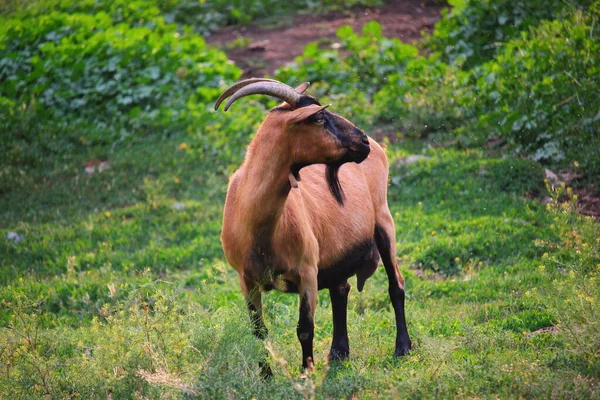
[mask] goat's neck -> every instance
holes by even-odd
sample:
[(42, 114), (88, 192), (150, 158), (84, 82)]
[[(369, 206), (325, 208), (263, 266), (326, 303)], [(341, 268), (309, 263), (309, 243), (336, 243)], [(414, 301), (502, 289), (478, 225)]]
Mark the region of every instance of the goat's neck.
[(260, 130), (249, 147), (243, 167), (242, 184), (244, 194), (240, 200), (240, 213), (239, 217), (244, 219), (249, 229), (262, 236), (273, 234), (277, 225), (281, 218), (285, 204), (291, 187), (289, 177), (290, 171), (293, 164), (291, 150), (275, 137), (271, 137)]

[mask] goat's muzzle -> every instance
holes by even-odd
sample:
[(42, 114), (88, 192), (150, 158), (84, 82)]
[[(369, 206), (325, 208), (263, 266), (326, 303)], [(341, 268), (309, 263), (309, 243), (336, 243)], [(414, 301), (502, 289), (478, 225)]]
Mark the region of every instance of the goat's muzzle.
[(366, 135), (358, 140), (360, 141), (355, 142), (348, 147), (348, 151), (347, 156), (351, 162), (360, 163), (365, 160), (368, 156), (370, 152), (370, 146), (369, 141)]

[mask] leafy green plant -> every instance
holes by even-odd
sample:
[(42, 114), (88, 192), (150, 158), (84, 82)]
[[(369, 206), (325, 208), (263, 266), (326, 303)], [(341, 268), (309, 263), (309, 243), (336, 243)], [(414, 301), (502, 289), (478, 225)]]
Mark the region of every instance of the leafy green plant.
[(534, 27), (544, 20), (560, 19), (564, 15), (564, 11), (571, 11), (574, 7), (588, 8), (593, 1), (583, 0), (530, 0), (518, 2), (507, 0), (485, 0), (481, 1), (467, 0), (450, 0), (451, 10), (446, 9), (442, 12), (443, 17), (435, 26), (433, 33), (427, 37), (426, 46), (429, 51), (439, 52), (445, 62), (459, 65), (465, 68), (469, 68), (491, 59), (497, 54), (503, 44), (512, 40), (520, 38), (521, 32), (528, 31), (530, 27)]
[(119, 23), (103, 12), (94, 15), (53, 12), (23, 21), (17, 18), (4, 20), (0, 32), (2, 40), (0, 73), (1, 95), (15, 106), (3, 111), (2, 120), (7, 121), (17, 112), (16, 106), (24, 104), (55, 120), (83, 119), (99, 126), (117, 124), (127, 131), (133, 130), (140, 131), (159, 127), (181, 129), (180, 123), (188, 102), (207, 101), (215, 96), (222, 81), (236, 79), (240, 71), (228, 63), (224, 54), (206, 46), (202, 38), (187, 30), (180, 33), (176, 25), (166, 24), (156, 8), (148, 7), (137, 15), (139, 21), (147, 21), (137, 26)]
[(361, 6), (376, 6), (382, 4), (382, 0), (322, 0), (318, 1), (310, 0), (294, 0), (283, 2), (275, 0), (236, 0), (232, 1), (222, 0), (164, 0), (157, 3), (144, 0), (138, 0), (131, 2), (120, 0), (97, 1), (93, 0), (34, 0), (25, 2), (20, 0), (4, 0), (0, 5), (0, 13), (9, 16), (18, 16), (22, 18), (47, 14), (53, 11), (60, 11), (68, 14), (79, 13), (94, 15), (101, 12), (107, 12), (115, 23), (125, 23), (132, 25), (143, 23), (147, 16), (146, 12), (150, 9), (157, 10), (167, 23), (174, 23), (180, 26), (188, 26), (193, 27), (194, 31), (205, 36), (224, 26), (239, 24), (248, 24), (260, 19), (269, 22), (273, 22), (284, 15), (318, 13), (344, 10), (348, 7)]
[[(0, 202), (0, 398), (355, 398), (513, 398), (598, 398), (600, 365), (597, 355), (599, 258), (598, 223), (577, 216), (574, 195), (563, 187), (549, 188), (553, 202), (545, 207), (531, 197), (545, 196), (541, 163), (512, 155), (515, 149), (535, 155), (539, 126), (561, 138), (555, 129), (567, 126), (563, 162), (593, 160), (593, 152), (566, 146), (587, 137), (573, 138), (581, 118), (584, 132), (595, 127), (593, 88), (598, 4), (584, 12), (566, 13), (564, 20), (529, 26), (530, 31), (502, 45), (489, 61), (466, 71), (459, 62), (447, 64), (439, 53), (420, 57), (415, 48), (384, 38), (374, 22), (359, 35), (348, 28), (340, 30), (340, 51), (309, 47), (296, 65), (279, 72), (289, 83), (322, 77), (310, 90), (367, 132), (375, 129), (429, 137), (427, 141), (390, 136), (383, 139), (390, 162), (389, 205), (397, 226), (397, 250), (407, 289), (407, 318), (414, 345), (413, 353), (399, 361), (390, 357), (395, 329), (383, 269), (376, 271), (361, 294), (351, 291), (348, 312), (351, 359), (340, 363), (325, 363), (333, 327), (328, 296), (321, 294), (315, 316), (315, 374), (300, 372), (298, 340), (289, 327), (297, 324), (297, 297), (273, 292), (264, 295), (265, 317), (271, 335), (265, 344), (253, 338), (235, 271), (224, 263), (219, 238), (227, 178), (243, 159), (245, 147), (265, 114), (268, 100), (248, 98), (228, 114), (210, 111), (216, 93), (240, 75), (221, 52), (207, 48), (199, 36), (181, 27), (169, 6), (184, 10), (186, 2), (153, 4), (147, 1), (42, 1), (12, 12), (2, 20), (1, 71), (9, 71), (1, 86)], [(89, 82), (111, 82), (118, 70), (123, 80), (111, 94), (82, 91)], [(538, 127), (496, 126), (504, 115), (533, 118)], [(260, 380), (257, 362), (267, 354), (276, 374), (270, 382)], [(116, 64), (114, 72), (104, 68), (109, 52), (133, 63)], [(471, 147), (496, 134), (494, 152)], [(531, 106), (557, 115), (542, 118), (530, 115)], [(103, 161), (110, 168), (87, 173), (85, 167)], [(527, 101), (527, 87), (534, 90), (538, 104)], [(152, 98), (141, 97), (137, 91), (148, 85)], [(54, 85), (59, 89), (56, 99), (44, 93)], [(187, 75), (177, 68), (192, 59)], [(72, 88), (64, 75), (84, 85)], [(586, 150), (595, 149), (593, 134)], [(129, 95), (133, 103), (118, 102)], [(70, 100), (85, 99), (79, 107)]]
[[(384, 37), (379, 23), (372, 21), (363, 26), (362, 35), (356, 34), (350, 26), (345, 26), (338, 29), (336, 33), (340, 41), (338, 49), (321, 49), (317, 43), (312, 43), (306, 47), (303, 54), (294, 61), (290, 66), (279, 69), (276, 74), (277, 79), (284, 81), (301, 81), (307, 79), (324, 84), (316, 90), (317, 95), (338, 93), (349, 94), (358, 91), (370, 97), (384, 85), (391, 74), (403, 72), (407, 62), (415, 57), (418, 52), (416, 47), (403, 43), (399, 40)], [(342, 56), (340, 50), (347, 52), (346, 57)]]
[(584, 14), (578, 12), (565, 19), (543, 23), (520, 39), (509, 42), (494, 60), (476, 69), (473, 75), (478, 78), (474, 90), (481, 94), (478, 102), (474, 104), (473, 113), (480, 115), (473, 129), (479, 131), (488, 130), (488, 134), (506, 137), (518, 152), (528, 153), (536, 160), (567, 164), (576, 162), (592, 175), (600, 174), (600, 158), (597, 152), (590, 152), (585, 150), (598, 147), (600, 143), (597, 132), (600, 127), (599, 104), (597, 94), (598, 84), (597, 79), (600, 48), (600, 36), (594, 28), (600, 16), (592, 13)]
[(403, 73), (396, 73), (388, 76), (386, 85), (381, 88), (373, 98), (374, 107), (377, 111), (377, 119), (382, 123), (391, 123), (404, 134), (420, 137), (433, 132), (451, 132), (473, 117), (471, 107), (475, 99), (471, 84), (472, 78), (467, 72), (462, 71), (456, 67), (441, 62), (434, 57), (418, 57), (408, 62)]
[[(598, 153), (584, 150), (599, 147), (597, 132), (599, 122), (596, 80), (600, 38), (596, 27), (598, 20), (597, 2), (585, 11), (579, 11), (576, 6), (589, 4), (555, 2), (547, 6), (544, 2), (526, 2), (514, 7), (511, 2), (485, 2), (456, 2), (453, 14), (444, 16), (426, 45), (433, 50), (448, 46), (450, 54), (456, 49), (448, 43), (460, 43), (478, 49), (467, 55), (446, 56), (437, 50), (426, 56), (418, 56), (416, 48), (382, 36), (380, 26), (374, 22), (366, 24), (361, 36), (347, 27), (338, 29), (339, 49), (321, 49), (317, 43), (310, 44), (294, 64), (279, 70), (276, 76), (283, 81), (308, 79), (318, 82), (314, 89), (318, 95), (331, 94), (334, 101), (341, 97), (359, 100), (358, 91), (368, 104), (360, 107), (362, 115), (387, 126), (385, 130), (399, 129), (402, 134), (420, 137), (435, 133), (443, 135), (453, 134), (462, 146), (480, 145), (492, 138), (504, 140), (505, 148), (538, 161), (563, 168), (575, 165), (590, 178), (600, 173)], [(498, 37), (492, 50), (487, 44), (495, 29)], [(502, 24), (492, 19), (488, 15), (495, 15)], [(470, 69), (465, 70), (466, 59)]]

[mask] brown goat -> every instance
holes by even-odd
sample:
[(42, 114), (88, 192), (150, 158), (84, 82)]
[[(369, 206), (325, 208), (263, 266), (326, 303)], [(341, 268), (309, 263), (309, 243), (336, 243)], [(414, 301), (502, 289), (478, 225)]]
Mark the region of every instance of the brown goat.
[[(388, 164), (384, 150), (372, 139), (344, 118), (326, 110), (314, 97), (304, 94), (308, 82), (294, 89), (282, 83), (266, 79), (250, 79), (238, 83), (224, 92), (215, 105), (216, 110), (224, 99), (231, 96), (225, 110), (238, 98), (252, 94), (270, 94), (285, 102), (269, 112), (249, 146), (244, 162), (230, 179), (225, 206), (221, 239), (226, 257), (237, 272), (256, 336), (265, 339), (267, 332), (262, 315), (261, 292), (274, 289), (300, 294), (300, 312), (297, 333), (302, 349), (302, 366), (313, 369), (314, 314), (319, 290), (329, 288), (333, 315), (333, 338), (329, 360), (345, 359), (349, 354), (346, 315), (348, 293), (351, 289), (347, 279), (357, 274), (358, 291), (362, 291), (365, 281), (374, 273), (381, 255), (389, 281), (389, 293), (395, 313), (397, 330), (395, 356), (402, 356), (410, 350), (411, 343), (406, 326), (404, 308), (404, 280), (398, 269), (395, 256), (395, 227), (387, 202)], [(263, 375), (271, 376), (271, 369), (264, 361), (261, 365)]]

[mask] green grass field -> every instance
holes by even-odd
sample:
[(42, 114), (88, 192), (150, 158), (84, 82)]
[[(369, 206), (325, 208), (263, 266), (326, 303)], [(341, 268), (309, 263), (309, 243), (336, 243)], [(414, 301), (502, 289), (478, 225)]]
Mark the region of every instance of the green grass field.
[[(241, 74), (220, 51), (206, 47), (201, 36), (167, 21), (150, 1), (117, 2), (103, 10), (103, 3), (39, 0), (25, 14), (8, 13), (0, 19), (0, 321), (0, 399), (140, 399), (221, 398), (225, 399), (514, 398), (600, 398), (600, 224), (577, 213), (577, 196), (566, 186), (545, 183), (544, 167), (563, 168), (580, 159), (584, 183), (593, 182), (599, 156), (592, 151), (598, 120), (592, 75), (597, 33), (596, 14), (575, 13), (564, 23), (569, 33), (573, 22), (583, 58), (554, 91), (534, 104), (545, 107), (526, 122), (528, 135), (547, 125), (571, 147), (551, 154), (563, 158), (533, 160), (522, 148), (521, 125), (506, 124), (510, 131), (501, 148), (484, 145), (490, 133), (485, 126), (508, 109), (502, 104), (484, 114), (499, 95), (490, 95), (485, 107), (467, 97), (494, 80), (450, 65), (416, 55), (417, 49), (384, 39), (376, 23), (362, 36), (342, 30), (350, 45), (339, 83), (331, 75), (342, 62), (331, 52), (309, 65), (306, 57), (285, 74), (314, 75), (318, 81), (311, 91), (328, 94), (333, 109), (352, 119), (366, 132), (389, 132), (384, 140), (390, 162), (389, 204), (396, 223), (398, 260), (406, 281), (408, 327), (414, 350), (401, 360), (393, 357), (395, 327), (383, 267), (367, 283), (363, 293), (351, 290), (348, 315), (351, 356), (346, 362), (326, 363), (332, 332), (329, 293), (321, 292), (316, 317), (314, 373), (300, 371), (300, 347), (296, 335), (298, 296), (273, 292), (264, 295), (268, 341), (254, 339), (236, 275), (224, 259), (219, 238), (227, 179), (242, 161), (247, 143), (273, 101), (245, 98), (226, 114), (210, 109), (220, 91)], [(509, 61), (532, 72), (526, 79), (536, 80), (556, 65)], [(478, 18), (491, 3), (453, 1), (466, 7), (467, 18)], [(263, 382), (257, 364), (267, 354), (275, 377)], [(441, 124), (437, 132), (415, 132), (416, 126), (432, 118)], [(522, 104), (509, 110), (516, 119), (528, 110), (527, 93), (517, 93)], [(383, 75), (413, 74), (401, 87), (383, 81)], [(370, 85), (377, 94), (346, 90), (343, 85)], [(493, 83), (512, 96), (509, 76)], [(65, 8), (46, 15), (45, 7), (61, 3)], [(544, 30), (536, 39), (536, 46), (545, 45)], [(580, 49), (557, 40), (558, 48)], [(385, 120), (396, 112), (404, 121)], [(529, 45), (524, 34), (517, 46)], [(410, 136), (400, 134), (408, 123)], [(575, 96), (563, 104), (564, 93)], [(192, 3), (183, 1), (179, 13)], [(583, 134), (570, 143), (570, 135)]]
[[(2, 235), (15, 231), (25, 237), (20, 243), (1, 242), (2, 358), (6, 368), (0, 376), (0, 389), (8, 397), (101, 397), (128, 398), (136, 396), (178, 398), (184, 395), (221, 398), (384, 397), (593, 397), (598, 395), (597, 318), (597, 272), (598, 252), (598, 226), (556, 206), (543, 207), (526, 196), (545, 193), (542, 170), (534, 163), (510, 158), (489, 158), (481, 151), (423, 147), (419, 152), (431, 158), (401, 167), (398, 162), (426, 144), (411, 142), (387, 145), (391, 164), (390, 204), (397, 224), (398, 250), (407, 283), (407, 316), (415, 347), (410, 357), (393, 359), (394, 324), (383, 270), (378, 271), (361, 294), (353, 290), (349, 308), (351, 359), (331, 366), (325, 363), (331, 337), (329, 296), (321, 295), (316, 320), (316, 373), (305, 378), (299, 369), (300, 351), (295, 334), (297, 296), (274, 293), (266, 294), (266, 318), (271, 334), (268, 344), (276, 378), (263, 384), (255, 364), (265, 349), (251, 334), (235, 273), (223, 260), (219, 242), (220, 220), (228, 173), (213, 170), (205, 154), (195, 151), (199, 136), (183, 135), (167, 138), (150, 137), (114, 151), (109, 158), (110, 169), (89, 176), (84, 170), (85, 155), (74, 154), (72, 160), (45, 160), (54, 167), (38, 170), (33, 184), (3, 195)], [(541, 328), (556, 326), (559, 332), (532, 334)]]

